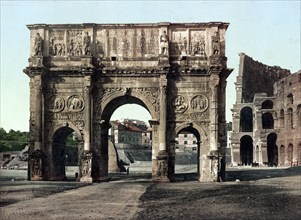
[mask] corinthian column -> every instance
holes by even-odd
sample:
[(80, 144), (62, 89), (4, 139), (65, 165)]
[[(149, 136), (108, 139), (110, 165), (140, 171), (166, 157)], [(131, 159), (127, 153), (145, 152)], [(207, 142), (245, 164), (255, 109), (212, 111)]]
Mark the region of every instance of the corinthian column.
[(35, 76), (35, 150), (41, 150), (42, 142), (42, 101), (42, 78), (40, 74)]
[(211, 84), (211, 102), (210, 117), (211, 121), (210, 138), (210, 151), (217, 151), (218, 149), (218, 116), (219, 118), (218, 111), (218, 93), (219, 77), (220, 76), (215, 73), (213, 74), (212, 74), (210, 78)]
[(90, 144), (91, 146), (91, 96), (90, 81), (91, 77), (90, 76), (86, 76), (86, 84), (84, 89), (85, 93), (85, 114), (84, 112), (85, 118), (84, 116), (85, 120), (84, 139), (84, 150), (85, 152), (89, 152), (91, 147)]
[(160, 102), (160, 114), (159, 135), (159, 151), (166, 151), (166, 110), (167, 112), (166, 105), (166, 85), (164, 81), (162, 86), (161, 84)]

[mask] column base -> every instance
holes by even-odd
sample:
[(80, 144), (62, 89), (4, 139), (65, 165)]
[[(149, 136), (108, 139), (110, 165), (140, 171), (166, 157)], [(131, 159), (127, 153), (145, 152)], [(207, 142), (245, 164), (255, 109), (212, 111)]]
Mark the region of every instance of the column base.
[(86, 176), (84, 176), (80, 178), (80, 182), (88, 183), (92, 183), (93, 182), (92, 177)]
[(168, 177), (164, 177), (163, 176), (159, 177), (156, 177), (152, 178), (150, 182), (153, 183), (167, 183), (171, 182), (169, 178)]

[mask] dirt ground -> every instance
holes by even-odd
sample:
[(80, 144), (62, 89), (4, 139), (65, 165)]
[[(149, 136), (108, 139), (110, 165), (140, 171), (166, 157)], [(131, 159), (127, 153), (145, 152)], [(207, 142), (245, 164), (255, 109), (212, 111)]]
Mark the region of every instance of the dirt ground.
[(301, 219), (301, 167), (284, 169), (277, 168), (257, 169), (245, 169), (233, 168), (228, 171), (226, 182), (216, 183), (200, 183), (194, 180), (188, 180), (194, 177), (188, 174), (177, 176), (178, 182), (163, 184), (154, 184), (149, 182), (150, 176), (137, 174), (128, 175), (115, 175), (110, 182), (95, 184), (85, 184), (73, 182), (30, 182), (18, 179), (9, 182), (7, 177), (0, 182), (0, 219), (122, 219), (280, 219)]

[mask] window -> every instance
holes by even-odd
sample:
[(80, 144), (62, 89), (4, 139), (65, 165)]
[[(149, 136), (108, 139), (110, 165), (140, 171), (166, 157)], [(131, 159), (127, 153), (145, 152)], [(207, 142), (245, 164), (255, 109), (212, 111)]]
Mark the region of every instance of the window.
[(240, 132), (252, 132), (253, 130), (253, 117), (252, 108), (248, 107), (245, 107), (241, 109), (240, 116)]
[(262, 128), (265, 129), (273, 129), (274, 127), (274, 122), (272, 114), (269, 112), (265, 113), (262, 116)]
[(186, 141), (184, 141), (184, 144), (188, 144), (188, 142)]
[(273, 102), (271, 100), (267, 100), (263, 102), (262, 105), (262, 109), (273, 109)]

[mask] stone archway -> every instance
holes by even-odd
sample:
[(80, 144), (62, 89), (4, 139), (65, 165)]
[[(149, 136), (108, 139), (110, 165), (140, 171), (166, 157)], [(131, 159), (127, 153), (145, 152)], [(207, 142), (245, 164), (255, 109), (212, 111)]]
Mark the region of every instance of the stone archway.
[(251, 136), (247, 135), (244, 135), (240, 140), (240, 151), (241, 165), (251, 165), (253, 162), (253, 140)]
[[(201, 145), (202, 141), (201, 140), (201, 136), (198, 130), (192, 126), (192, 123), (191, 125), (187, 125), (187, 127), (184, 127), (179, 130), (177, 128), (177, 136), (185, 132), (184, 139), (186, 134), (187, 137), (187, 134), (192, 134), (196, 140), (194, 144), (195, 146), (196, 144), (196, 148), (195, 150), (193, 149), (188, 150), (188, 149), (185, 151), (191, 152), (189, 159), (192, 160), (196, 159), (195, 160), (197, 161), (193, 161), (191, 162), (196, 162), (197, 173), (196, 173), (198, 178), (202, 177), (201, 176), (200, 171), (200, 166), (201, 160), (200, 156), (201, 150)], [(172, 165), (174, 165), (175, 166), (170, 169), (174, 171), (173, 173), (174, 173), (175, 175), (176, 171), (175, 167), (177, 162), (177, 157), (176, 158), (177, 153), (173, 151), (173, 155), (175, 155), (175, 160)], [(184, 144), (190, 144), (190, 145), (194, 142), (190, 143), (185, 143), (185, 141), (184, 140)], [(192, 141), (192, 138), (190, 138), (191, 140), (189, 141)], [(179, 160), (181, 158), (179, 157), (178, 157)]]
[[(103, 181), (108, 178), (108, 170), (109, 151), (108, 146), (109, 142), (108, 135), (109, 137), (108, 131), (111, 126), (110, 121), (111, 117), (115, 110), (123, 105), (128, 104), (135, 104), (139, 105), (143, 107), (150, 112), (148, 108), (152, 109), (152, 107), (143, 95), (141, 100), (141, 95), (137, 97), (136, 93), (121, 93), (118, 91), (117, 93), (113, 93), (108, 99), (103, 101), (101, 104), (103, 107), (101, 112), (100, 121), (94, 121), (93, 138), (93, 144), (94, 142), (93, 150), (94, 158), (93, 156), (92, 171), (92, 176), (94, 181)], [(152, 164), (153, 176), (155, 176), (157, 168), (157, 161), (156, 156), (158, 153), (158, 148), (153, 142), (152, 147), (152, 160), (153, 158)], [(95, 109), (98, 109), (98, 106), (95, 106)]]
[[(200, 181), (218, 181), (218, 176), (215, 171), (218, 166), (219, 152), (223, 152), (226, 146), (225, 117), (226, 81), (232, 70), (227, 67), (227, 58), (225, 54), (225, 34), (229, 24), (220, 22), (190, 23), (176, 24), (168, 23), (146, 24), (76, 24), (60, 25), (36, 24), (26, 26), (31, 30), (29, 66), (23, 71), (30, 77), (30, 139), (29, 148), (33, 158), (29, 167), (36, 165), (38, 171), (36, 180), (57, 178), (55, 172), (43, 172), (51, 169), (52, 153), (52, 139), (58, 125), (68, 126), (81, 135), (80, 170), (80, 180), (87, 182), (108, 180), (107, 168), (107, 132), (109, 125), (108, 121), (114, 109), (124, 103), (136, 103), (148, 109), (152, 117), (151, 124), (153, 131), (152, 147), (155, 150), (153, 154), (152, 180), (156, 182), (169, 182), (169, 167), (176, 130), (179, 125), (193, 123), (193, 127), (197, 128), (204, 146), (202, 150), (202, 162), (199, 167), (201, 175)], [(68, 128), (63, 128), (64, 131), (69, 132)], [(28, 179), (33, 179), (30, 174)]]
[(267, 137), (267, 150), (268, 162), (269, 166), (278, 166), (278, 148), (276, 144), (277, 138), (277, 134), (275, 133), (270, 133)]

